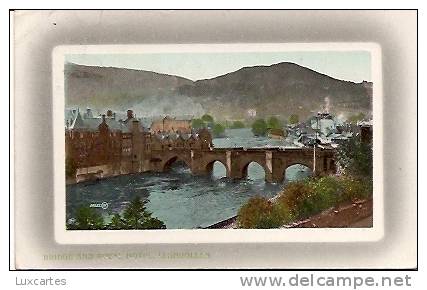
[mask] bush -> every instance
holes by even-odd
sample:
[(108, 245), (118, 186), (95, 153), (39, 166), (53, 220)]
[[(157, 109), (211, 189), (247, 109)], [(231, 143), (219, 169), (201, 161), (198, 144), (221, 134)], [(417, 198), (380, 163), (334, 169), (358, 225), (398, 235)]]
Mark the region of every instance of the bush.
[(326, 176), (318, 178), (294, 182), (289, 183), (275, 202), (271, 202), (265, 198), (261, 197), (253, 197), (244, 205), (239, 209), (237, 220), (239, 227), (244, 228), (257, 228), (261, 229), (272, 228), (277, 228), (294, 220), (300, 220), (312, 216), (337, 205), (341, 202), (351, 201), (356, 198), (363, 199), (368, 198), (372, 192), (372, 181), (367, 179), (358, 179), (347, 177)]
[(255, 121), (252, 126), (252, 133), (256, 136), (265, 136), (268, 130), (267, 124), (264, 119), (259, 119)]
[(214, 121), (213, 117), (211, 115), (207, 114), (206, 114), (202, 116), (201, 119), (203, 122), (208, 123), (213, 123)]
[(265, 198), (257, 196), (250, 198), (248, 202), (239, 209), (238, 216), (237, 220), (240, 227), (245, 228), (257, 228), (257, 225), (262, 218), (270, 211), (272, 206), (270, 202)]
[(289, 183), (277, 201), (289, 209), (292, 215), (299, 219), (306, 218), (327, 209), (335, 206), (341, 202), (351, 201), (356, 198), (363, 199), (367, 198), (371, 195), (372, 189), (371, 182), (364, 180), (360, 180), (347, 177), (340, 177), (327, 176), (319, 178), (303, 181), (293, 182)]
[(215, 123), (215, 124), (212, 130), (214, 138), (215, 137), (221, 137), (223, 136), (225, 131), (225, 127), (222, 125), (218, 123)]
[(261, 218), (258, 222), (256, 228), (263, 229), (274, 228), (278, 228), (288, 223), (293, 220), (293, 218), (288, 208), (279, 203), (272, 203), (272, 207), (269, 213)]
[(104, 228), (104, 222), (103, 218), (94, 208), (86, 207), (80, 207), (77, 211), (76, 217), (74, 223), (69, 225), (69, 229), (86, 230), (99, 230)]
[(202, 119), (193, 119), (192, 121), (192, 125), (191, 125), (193, 129), (197, 130), (199, 129), (206, 128), (206, 124), (205, 123)]
[(234, 121), (230, 126), (231, 129), (237, 129), (244, 128), (245, 126), (245, 124), (243, 122), (239, 121)]
[(289, 118), (289, 124), (297, 124), (299, 121), (299, 116), (296, 114), (292, 114)]
[(338, 195), (339, 183), (334, 177), (322, 177), (322, 178), (305, 181), (292, 182), (287, 185), (278, 201), (288, 208), (293, 216), (299, 219), (306, 218), (336, 205), (338, 200)]
[(338, 178), (331, 176), (326, 176), (316, 179), (310, 180), (309, 185), (314, 193), (314, 198), (317, 203), (317, 208), (318, 206), (319, 211), (329, 208), (337, 204), (339, 198), (339, 194), (341, 186), (341, 182)]
[(307, 202), (313, 194), (312, 190), (306, 181), (298, 181), (296, 182), (291, 182), (287, 185), (279, 198), (277, 202), (281, 204), (285, 207), (288, 208), (292, 215), (297, 218), (299, 217), (306, 216), (313, 212), (312, 206), (311, 202)]
[(369, 197), (372, 193), (372, 180), (366, 179), (355, 179), (350, 177), (346, 177), (341, 179), (341, 190), (339, 198), (341, 202), (350, 201), (357, 199), (364, 199)]
[(267, 124), (268, 128), (271, 129), (283, 129), (283, 127), (280, 120), (276, 117), (272, 116), (268, 119)]
[(356, 178), (372, 178), (373, 171), (373, 160), (372, 145), (362, 142), (356, 135), (343, 143), (338, 147), (337, 154), (339, 166), (343, 168), (345, 175), (352, 176)]
[(276, 204), (271, 202), (265, 198), (257, 196), (258, 197), (253, 197), (239, 210), (238, 215), (237, 221), (240, 228), (257, 228), (261, 229), (272, 228), (277, 228), (291, 220), (291, 216), (289, 211), (280, 204)]

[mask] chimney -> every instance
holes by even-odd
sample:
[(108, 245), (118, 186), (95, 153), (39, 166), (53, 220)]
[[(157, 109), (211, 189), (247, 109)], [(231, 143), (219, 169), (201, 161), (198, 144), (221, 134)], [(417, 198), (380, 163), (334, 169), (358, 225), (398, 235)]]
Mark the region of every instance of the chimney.
[(133, 111), (129, 109), (128, 111), (127, 109), (127, 119), (132, 119), (133, 117)]
[(132, 131), (134, 134), (138, 132), (139, 132), (139, 121), (137, 120), (133, 120), (132, 123)]

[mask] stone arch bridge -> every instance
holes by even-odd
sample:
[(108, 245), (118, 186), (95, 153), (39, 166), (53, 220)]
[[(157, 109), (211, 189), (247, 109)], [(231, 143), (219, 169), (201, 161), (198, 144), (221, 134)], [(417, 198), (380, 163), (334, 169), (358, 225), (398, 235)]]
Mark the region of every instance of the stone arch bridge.
[[(152, 150), (145, 159), (145, 170), (160, 172), (166, 172), (175, 161), (183, 161), (190, 169), (193, 174), (198, 175), (206, 175), (212, 173), (214, 162), (218, 161), (223, 164), (226, 169), (227, 177), (234, 179), (241, 179), (247, 177), (248, 169), (248, 165), (254, 161), (263, 167), (265, 172), (265, 178), (267, 182), (283, 182), (285, 171), (290, 165), (301, 164), (306, 166), (313, 170), (314, 166), (313, 159), (313, 148), (256, 148), (252, 149), (236, 148), (216, 148), (201, 150), (195, 150), (171, 148), (168, 150)], [(314, 174), (333, 173), (337, 170), (334, 159), (335, 150), (316, 148), (316, 161)]]

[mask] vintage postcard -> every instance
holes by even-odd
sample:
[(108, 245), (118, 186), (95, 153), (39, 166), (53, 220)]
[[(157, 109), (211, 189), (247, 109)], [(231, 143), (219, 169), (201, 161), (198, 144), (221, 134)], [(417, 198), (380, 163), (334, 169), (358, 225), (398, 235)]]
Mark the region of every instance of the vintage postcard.
[(258, 44), (114, 45), (72, 46), (57, 46), (53, 52), (53, 76), (55, 167), (55, 237), (59, 243), (182, 243), (285, 242), (342, 242), (373, 241), (383, 238), (382, 147), (382, 84), (380, 47), (372, 43), (267, 43)]

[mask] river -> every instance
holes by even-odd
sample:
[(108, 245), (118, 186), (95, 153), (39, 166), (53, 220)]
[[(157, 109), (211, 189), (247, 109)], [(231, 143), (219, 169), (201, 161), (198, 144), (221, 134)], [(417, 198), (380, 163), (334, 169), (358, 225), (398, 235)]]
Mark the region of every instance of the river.
[[(263, 168), (255, 163), (251, 163), (248, 168), (248, 176), (246, 180), (235, 181), (225, 178), (225, 168), (221, 163), (215, 162), (212, 176), (193, 176), (190, 171), (184, 164), (176, 163), (168, 173), (147, 173), (119, 176), (102, 180), (96, 183), (81, 183), (66, 186), (66, 204), (67, 220), (74, 217), (76, 210), (80, 207), (87, 207), (91, 204), (108, 203), (108, 209), (96, 208), (105, 216), (122, 211), (129, 202), (136, 197), (140, 197), (148, 201), (147, 208), (156, 217), (163, 221), (169, 229), (187, 229), (205, 227), (236, 215), (238, 210), (250, 197), (258, 195), (269, 198), (273, 196), (283, 188), (284, 184), (271, 184), (264, 181), (265, 176)], [(226, 138), (214, 138), (213, 143), (216, 148), (227, 147), (244, 147), (248, 148), (261, 147), (289, 147), (293, 144), (288, 140), (277, 140), (264, 137), (254, 137), (249, 129), (232, 129), (226, 130)], [(287, 168), (284, 183), (294, 180), (305, 178), (311, 174), (308, 168), (298, 165)]]

